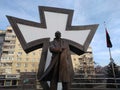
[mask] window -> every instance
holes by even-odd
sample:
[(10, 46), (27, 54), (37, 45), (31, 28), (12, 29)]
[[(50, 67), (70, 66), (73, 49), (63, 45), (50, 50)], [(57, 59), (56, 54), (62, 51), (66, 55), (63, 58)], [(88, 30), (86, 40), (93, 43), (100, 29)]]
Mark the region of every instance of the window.
[(8, 51), (3, 51), (3, 53), (8, 54)]
[(16, 67), (20, 67), (21, 65), (21, 63), (17, 63), (16, 66)]
[(1, 60), (5, 60), (5, 57), (2, 57)]
[(20, 51), (22, 48), (20, 44), (19, 44), (18, 44)]
[(27, 67), (29, 65), (26, 63), (25, 62), (24, 67)]
[(33, 63), (35, 60), (35, 58), (33, 58), (32, 61)]
[(1, 66), (5, 67), (7, 65), (4, 63), (2, 63)]
[(12, 80), (12, 85), (17, 85), (17, 80)]
[(17, 60), (22, 60), (22, 58), (17, 58)]
[(5, 56), (0, 59), (2, 60), (13, 60), (13, 57), (7, 57)]
[(82, 58), (77, 58), (80, 60), (82, 60)]
[(11, 69), (10, 68), (6, 68), (5, 71), (5, 73), (7, 73), (11, 74)]
[(16, 38), (16, 36), (14, 35), (12, 35), (12, 38)]
[(11, 40), (10, 43), (11, 44), (15, 44), (15, 40)]
[(34, 69), (32, 69), (31, 72), (34, 72)]
[(32, 67), (36, 66), (34, 65), (36, 64), (32, 63)]
[(9, 57), (9, 60), (13, 60), (13, 57)]
[(12, 63), (6, 63), (6, 67), (7, 66), (11, 67), (12, 65)]
[(16, 69), (16, 72), (19, 73), (20, 73), (20, 69)]
[(8, 48), (13, 49), (16, 47), (13, 45)]
[(14, 54), (14, 51), (9, 51), (8, 54)]
[(35, 55), (35, 52), (33, 52), (33, 55)]
[(6, 86), (11, 86), (11, 80), (6, 80), (5, 85)]
[(18, 55), (22, 55), (22, 52), (18, 52)]
[(12, 33), (12, 30), (10, 29), (7, 30), (8, 33)]
[(74, 58), (74, 61), (76, 61), (76, 58)]
[(4, 41), (9, 43), (10, 41), (11, 40), (6, 40)]
[(25, 72), (27, 72), (27, 69), (25, 69)]
[(0, 86), (3, 86), (4, 84), (4, 80), (0, 80)]
[(28, 59), (30, 58), (26, 58), (26, 61), (30, 60)]

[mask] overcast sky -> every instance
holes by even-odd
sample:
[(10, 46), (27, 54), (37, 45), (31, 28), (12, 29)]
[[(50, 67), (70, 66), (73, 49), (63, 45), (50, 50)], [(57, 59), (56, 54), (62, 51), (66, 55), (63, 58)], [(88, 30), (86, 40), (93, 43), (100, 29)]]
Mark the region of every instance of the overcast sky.
[(110, 62), (109, 57), (109, 51), (107, 47), (106, 46), (106, 39), (104, 25), (104, 20), (106, 23), (107, 29), (109, 34), (111, 38), (111, 43), (112, 41), (113, 46), (111, 49), (112, 56), (116, 64), (120, 65), (120, 38), (119, 40), (120, 32), (120, 5), (120, 1), (118, 0), (0, 0), (0, 30), (6, 30), (6, 27), (10, 25), (6, 17), (6, 15), (8, 15), (24, 19), (33, 21), (40, 22), (39, 17), (38, 5), (39, 6), (46, 6), (62, 8), (75, 10), (74, 11), (73, 21), (72, 24), (75, 25), (84, 25), (95, 24), (99, 24), (99, 26), (92, 41), (90, 45), (92, 47), (93, 51), (93, 55), (94, 61), (103, 66), (108, 64)]

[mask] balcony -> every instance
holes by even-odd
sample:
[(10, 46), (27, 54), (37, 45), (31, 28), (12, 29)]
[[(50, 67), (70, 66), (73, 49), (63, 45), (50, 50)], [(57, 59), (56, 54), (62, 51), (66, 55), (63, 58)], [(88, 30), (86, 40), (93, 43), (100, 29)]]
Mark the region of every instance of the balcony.
[(16, 40), (16, 38), (14, 37), (5, 37), (5, 40)]

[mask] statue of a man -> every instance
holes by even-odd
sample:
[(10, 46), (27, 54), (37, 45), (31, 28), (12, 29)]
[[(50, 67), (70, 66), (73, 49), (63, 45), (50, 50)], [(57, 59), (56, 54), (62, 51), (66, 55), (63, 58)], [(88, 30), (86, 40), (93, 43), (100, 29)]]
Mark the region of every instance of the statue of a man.
[(63, 39), (61, 38), (61, 34), (58, 30), (56, 33), (55, 31), (55, 36), (54, 40), (50, 43), (50, 48), (49, 48), (51, 53), (52, 53), (51, 61), (50, 64), (43, 75), (40, 80), (43, 81), (50, 81), (50, 90), (57, 90), (57, 84), (58, 82), (62, 82), (62, 86), (63, 90), (69, 90), (70, 86), (70, 83), (72, 79), (74, 73), (72, 63), (70, 51), (68, 43)]

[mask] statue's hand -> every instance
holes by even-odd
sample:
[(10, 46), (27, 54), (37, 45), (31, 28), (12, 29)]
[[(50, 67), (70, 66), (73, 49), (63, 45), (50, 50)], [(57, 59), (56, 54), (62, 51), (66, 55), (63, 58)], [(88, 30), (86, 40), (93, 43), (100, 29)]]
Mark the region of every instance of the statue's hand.
[(64, 48), (59, 48), (59, 52), (61, 52), (66, 49)]

